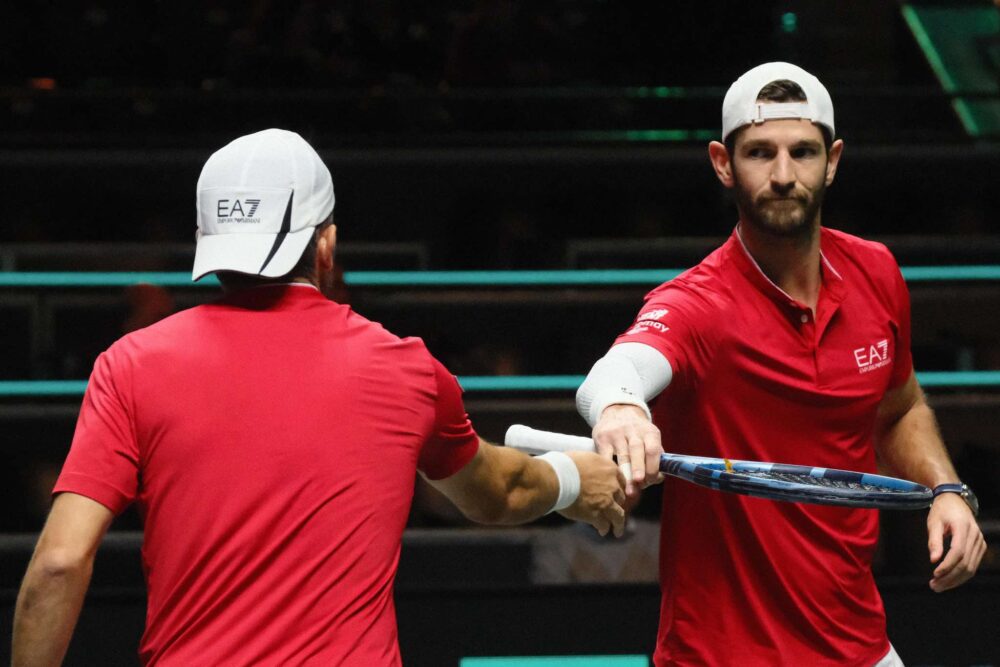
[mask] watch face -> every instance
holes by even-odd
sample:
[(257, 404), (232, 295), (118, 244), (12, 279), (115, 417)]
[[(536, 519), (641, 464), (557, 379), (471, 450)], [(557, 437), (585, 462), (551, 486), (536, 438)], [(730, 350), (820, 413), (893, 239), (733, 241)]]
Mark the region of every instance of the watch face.
[(979, 503), (977, 498), (973, 491), (966, 485), (963, 485), (962, 497), (973, 511), (974, 515), (978, 515), (979, 511)]

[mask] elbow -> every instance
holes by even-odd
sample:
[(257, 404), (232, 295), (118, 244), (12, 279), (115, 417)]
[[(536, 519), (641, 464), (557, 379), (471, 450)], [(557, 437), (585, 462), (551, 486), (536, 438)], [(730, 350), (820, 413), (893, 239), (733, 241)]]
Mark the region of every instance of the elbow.
[(82, 575), (88, 575), (92, 568), (94, 555), (63, 547), (52, 547), (36, 553), (32, 563), (32, 568), (39, 576), (50, 580), (72, 578)]
[(468, 519), (477, 523), (489, 525), (508, 525), (521, 522), (518, 517), (520, 505), (526, 502), (523, 497), (523, 490), (518, 482), (519, 478), (507, 485), (495, 484), (478, 495), (475, 503), (461, 509)]
[(490, 525), (498, 525), (510, 522), (510, 513), (507, 504), (502, 502), (481, 503), (474, 507), (463, 508), (463, 514), (470, 520), (476, 523)]
[(502, 492), (495, 495), (491, 502), (479, 503), (474, 510), (465, 511), (466, 517), (477, 523), (491, 525), (517, 525), (529, 522), (546, 513), (539, 504), (540, 497), (536, 489), (526, 487), (520, 484), (514, 484)]

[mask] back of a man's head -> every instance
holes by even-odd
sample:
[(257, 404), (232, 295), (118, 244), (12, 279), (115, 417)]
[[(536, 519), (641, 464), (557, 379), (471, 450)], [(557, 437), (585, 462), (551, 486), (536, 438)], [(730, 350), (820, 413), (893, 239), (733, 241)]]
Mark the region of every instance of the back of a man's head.
[(232, 288), (270, 282), (284, 282), (299, 278), (312, 278), (315, 261), (317, 230), (331, 224), (335, 199), (331, 175), (314, 149), (298, 134), (284, 130), (270, 129), (238, 138), (213, 154), (204, 165), (197, 185), (197, 244), (192, 279), (196, 280), (215, 272), (226, 287)]
[(229, 271), (218, 271), (214, 273), (225, 291), (230, 292), (271, 284), (284, 284), (302, 280), (312, 283), (316, 283), (318, 278), (315, 267), (318, 241), (320, 233), (333, 223), (333, 215), (315, 228), (313, 235), (303, 251), (298, 261), (289, 272), (281, 276), (270, 278), (259, 275)]

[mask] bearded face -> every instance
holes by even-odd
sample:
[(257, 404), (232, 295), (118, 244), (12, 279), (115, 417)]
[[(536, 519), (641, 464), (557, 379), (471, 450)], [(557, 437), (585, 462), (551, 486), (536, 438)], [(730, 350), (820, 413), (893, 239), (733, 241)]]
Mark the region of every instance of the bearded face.
[(789, 238), (810, 235), (817, 224), (828, 180), (827, 155), (821, 132), (808, 121), (790, 120), (777, 120), (745, 128), (735, 142), (732, 159), (733, 190), (742, 220), (756, 229), (769, 235)]
[(740, 180), (738, 169), (734, 169), (734, 195), (743, 220), (748, 224), (760, 231), (774, 236), (789, 237), (807, 235), (815, 225), (818, 213), (821, 208), (826, 188), (825, 183), (821, 182), (811, 190), (805, 187), (791, 188), (787, 192), (761, 191), (754, 192)]

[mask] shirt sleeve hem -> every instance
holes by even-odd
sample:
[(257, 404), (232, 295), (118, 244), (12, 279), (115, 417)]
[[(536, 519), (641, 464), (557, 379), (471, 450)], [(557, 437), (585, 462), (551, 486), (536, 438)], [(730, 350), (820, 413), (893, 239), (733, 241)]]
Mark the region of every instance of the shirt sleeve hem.
[(478, 451), (480, 437), (474, 433), (459, 445), (453, 446), (457, 453), (440, 464), (429, 466), (421, 471), (429, 480), (440, 480), (451, 476), (463, 469), (474, 457)]
[(130, 498), (119, 490), (104, 482), (80, 473), (66, 473), (61, 475), (52, 493), (54, 495), (65, 492), (75, 493), (89, 498), (105, 506), (116, 515), (120, 514), (130, 502)]

